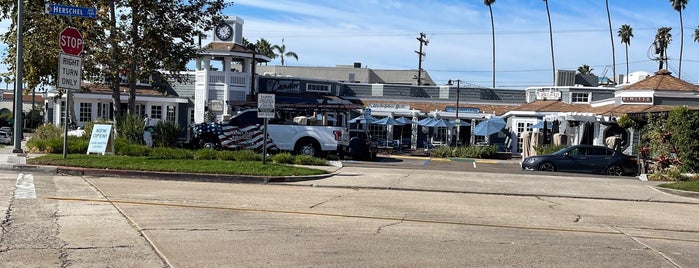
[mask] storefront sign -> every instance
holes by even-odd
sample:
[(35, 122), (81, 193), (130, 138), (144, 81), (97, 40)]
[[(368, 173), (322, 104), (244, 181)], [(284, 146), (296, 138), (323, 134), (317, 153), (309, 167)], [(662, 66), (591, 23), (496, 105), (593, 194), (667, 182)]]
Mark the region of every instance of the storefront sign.
[(561, 96), (562, 96), (561, 92), (557, 89), (551, 88), (542, 88), (536, 90), (536, 99), (539, 100), (561, 100)]
[(300, 82), (297, 80), (279, 80), (276, 79), (272, 80), (268, 80), (267, 85), (267, 89), (269, 93), (296, 93), (300, 92)]
[[(479, 108), (471, 107), (459, 107), (459, 113), (480, 113), (480, 109)], [(448, 106), (445, 108), (445, 112), (456, 112), (456, 107), (450, 106)]]
[(627, 103), (653, 103), (653, 101), (652, 97), (622, 97), (622, 102)]
[(409, 105), (401, 104), (390, 104), (376, 103), (372, 103), (374, 104), (370, 104), (366, 107), (370, 108), (385, 109), (408, 110), (410, 109), (410, 106)]

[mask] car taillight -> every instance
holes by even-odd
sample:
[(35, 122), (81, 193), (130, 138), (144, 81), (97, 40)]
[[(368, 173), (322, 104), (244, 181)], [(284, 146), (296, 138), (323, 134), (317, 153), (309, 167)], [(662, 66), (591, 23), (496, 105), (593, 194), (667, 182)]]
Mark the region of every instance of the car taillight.
[(341, 130), (334, 130), (333, 132), (335, 140), (337, 141), (341, 141), (342, 139), (342, 134), (343, 134)]
[(629, 157), (629, 160), (635, 164), (637, 164), (638, 160), (637, 162), (637, 157)]

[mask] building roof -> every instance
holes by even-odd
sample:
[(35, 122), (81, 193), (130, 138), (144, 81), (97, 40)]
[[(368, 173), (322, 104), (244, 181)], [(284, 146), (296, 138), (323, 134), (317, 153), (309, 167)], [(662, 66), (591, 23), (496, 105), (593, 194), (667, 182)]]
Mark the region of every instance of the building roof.
[[(162, 91), (157, 90), (150, 86), (136, 86), (136, 95), (141, 96), (147, 96), (170, 97), (179, 97), (173, 92), (169, 92), (168, 90)], [(103, 83), (82, 83), (82, 87), (86, 89), (91, 93), (111, 94), (112, 90), (110, 89), (109, 84)], [(121, 85), (119, 90), (122, 94), (129, 92), (129, 85)]]
[[(396, 101), (380, 100), (374, 99), (370, 100), (362, 99), (361, 102), (367, 106), (371, 104), (398, 104), (409, 105), (411, 109), (419, 110), (423, 112), (440, 111), (444, 111), (447, 106), (453, 107), (457, 106), (455, 102), (416, 102)], [(505, 105), (483, 104), (461, 103), (460, 106), (462, 108), (468, 107), (477, 108), (484, 113), (492, 113), (496, 115), (501, 115), (511, 110), (516, 109), (519, 105)]]
[(661, 69), (652, 76), (623, 88), (621, 90), (645, 90), (668, 91), (699, 91), (699, 87), (683, 80), (676, 78), (672, 76), (670, 71), (663, 69)]
[[(27, 103), (31, 103), (32, 101), (37, 102), (43, 102), (44, 100), (41, 93), (38, 93), (34, 94), (28, 93), (30, 94), (22, 95), (22, 102)], [(7, 91), (3, 91), (0, 100), (13, 100), (14, 98), (14, 92), (13, 90), (9, 90)]]

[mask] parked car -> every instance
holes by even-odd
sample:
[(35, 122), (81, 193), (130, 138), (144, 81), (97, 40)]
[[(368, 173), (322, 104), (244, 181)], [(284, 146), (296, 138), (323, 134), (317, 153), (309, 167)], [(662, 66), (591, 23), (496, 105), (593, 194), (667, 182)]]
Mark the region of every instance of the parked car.
[(9, 133), (4, 131), (0, 131), (0, 144), (4, 144), (8, 145), (12, 144), (12, 137)]
[(13, 133), (13, 129), (11, 127), (7, 126), (3, 127), (0, 127), (0, 131), (3, 131), (9, 134), (10, 135), (14, 134)]
[(638, 175), (638, 168), (637, 157), (626, 155), (621, 152), (603, 146), (585, 145), (576, 145), (567, 147), (549, 155), (541, 155), (526, 157), (521, 164), (522, 169), (527, 170), (573, 172), (582, 173), (603, 174), (615, 176), (630, 175)]

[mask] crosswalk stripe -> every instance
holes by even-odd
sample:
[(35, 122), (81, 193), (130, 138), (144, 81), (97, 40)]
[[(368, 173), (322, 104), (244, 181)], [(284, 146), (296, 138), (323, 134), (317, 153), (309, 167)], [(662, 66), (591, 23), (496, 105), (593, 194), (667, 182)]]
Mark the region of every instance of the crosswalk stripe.
[(14, 197), (20, 199), (33, 199), (37, 198), (32, 174), (19, 174), (17, 178), (15, 193)]

